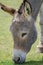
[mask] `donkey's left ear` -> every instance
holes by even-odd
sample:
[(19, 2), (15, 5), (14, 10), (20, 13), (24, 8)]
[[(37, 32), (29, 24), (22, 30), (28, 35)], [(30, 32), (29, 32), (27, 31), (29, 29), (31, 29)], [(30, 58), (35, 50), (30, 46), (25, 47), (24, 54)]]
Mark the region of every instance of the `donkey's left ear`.
[(15, 15), (13, 14), (17, 11), (15, 9), (8, 7), (1, 3), (0, 4), (0, 8), (4, 11), (12, 15)]
[(26, 0), (24, 0), (20, 7), (18, 11), (20, 14), (24, 14), (25, 13), (29, 15), (33, 14), (32, 13), (32, 7), (30, 3)]
[(25, 5), (25, 11), (26, 11), (28, 15), (32, 14), (32, 8), (30, 3), (28, 2), (26, 2)]

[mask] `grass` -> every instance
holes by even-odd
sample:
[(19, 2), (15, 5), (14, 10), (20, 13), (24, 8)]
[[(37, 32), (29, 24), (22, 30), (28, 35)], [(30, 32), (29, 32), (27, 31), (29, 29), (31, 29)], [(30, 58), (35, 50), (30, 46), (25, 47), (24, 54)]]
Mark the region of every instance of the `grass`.
[[(12, 16), (11, 16), (7, 13), (3, 12), (0, 8), (0, 65), (13, 65), (12, 58), (12, 53), (13, 45), (13, 41), (11, 33), (9, 29), (11, 24)], [(36, 28), (37, 26), (38, 36), (37, 40), (32, 47), (30, 52), (27, 54), (26, 61), (25, 63), (21, 64), (20, 65), (43, 65), (43, 54), (40, 54), (36, 52), (37, 50), (37, 46), (40, 42), (40, 31), (39, 20), (39, 16), (37, 19)], [(22, 1), (23, 0), (0, 0), (0, 2), (5, 4), (6, 5), (7, 5), (16, 9), (18, 9)], [(15, 65), (19, 65), (20, 64), (13, 64)], [(19, 2), (19, 3), (18, 4), (18, 2)]]

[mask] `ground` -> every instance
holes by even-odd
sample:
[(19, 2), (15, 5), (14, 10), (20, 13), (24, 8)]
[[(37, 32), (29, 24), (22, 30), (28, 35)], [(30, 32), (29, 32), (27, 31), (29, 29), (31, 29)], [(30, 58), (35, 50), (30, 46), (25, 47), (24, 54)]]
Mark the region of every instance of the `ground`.
[[(10, 31), (10, 27), (12, 18), (12, 16), (7, 13), (3, 12), (0, 8), (0, 65), (13, 65), (12, 59), (12, 55), (13, 45), (13, 41), (12, 36)], [(43, 54), (37, 53), (37, 46), (40, 42), (40, 31), (39, 20), (39, 16), (37, 19), (36, 27), (38, 32), (38, 36), (37, 40), (33, 45), (29, 53), (27, 54), (26, 61), (25, 63), (21, 64), (20, 65), (43, 65)], [(0, 2), (4, 4), (14, 8), (17, 9), (18, 9), (22, 1), (23, 0), (0, 0)], [(15, 65), (19, 65), (20, 64), (13, 64)]]

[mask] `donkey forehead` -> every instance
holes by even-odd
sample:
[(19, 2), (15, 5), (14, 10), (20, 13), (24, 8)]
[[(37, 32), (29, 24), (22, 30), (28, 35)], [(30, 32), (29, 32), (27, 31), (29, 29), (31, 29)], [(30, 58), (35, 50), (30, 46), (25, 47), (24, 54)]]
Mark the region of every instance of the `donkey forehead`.
[(21, 15), (18, 15), (18, 13), (16, 14), (15, 15), (13, 19), (13, 21), (11, 25), (10, 30), (13, 32), (23, 31), (27, 31), (27, 33), (30, 29), (31, 23), (27, 20), (29, 19), (27, 19)]
[(14, 28), (20, 28), (18, 29), (23, 28), (23, 29), (26, 28), (28, 29), (31, 24), (31, 22), (25, 17), (21, 15), (16, 14), (13, 19), (12, 26)]
[(29, 23), (31, 19), (31, 15), (27, 15), (26, 13), (21, 14), (20, 15), (17, 11), (14, 15), (12, 22), (15, 22), (13, 23), (18, 22), (23, 22), (28, 21)]
[(14, 15), (13, 20), (12, 18), (12, 23), (10, 29), (10, 30), (14, 31), (15, 30), (23, 30), (21, 31), (26, 30), (30, 30), (30, 28), (32, 25), (33, 19), (31, 15), (27, 15), (27, 17), (25, 13), (19, 14), (17, 11)]

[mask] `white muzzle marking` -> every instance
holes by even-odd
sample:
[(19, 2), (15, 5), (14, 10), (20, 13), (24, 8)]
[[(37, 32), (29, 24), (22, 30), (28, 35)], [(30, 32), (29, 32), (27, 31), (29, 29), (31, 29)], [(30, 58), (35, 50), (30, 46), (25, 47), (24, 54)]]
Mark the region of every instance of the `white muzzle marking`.
[(12, 58), (16, 60), (17, 60), (17, 59), (19, 56), (22, 63), (25, 59), (26, 57), (26, 52), (22, 51), (23, 50), (14, 49), (12, 53)]

